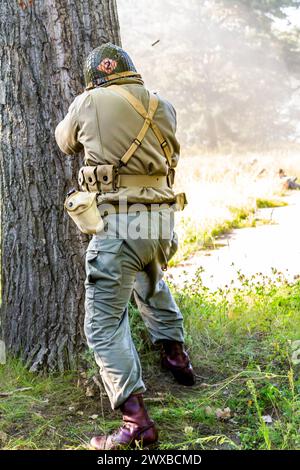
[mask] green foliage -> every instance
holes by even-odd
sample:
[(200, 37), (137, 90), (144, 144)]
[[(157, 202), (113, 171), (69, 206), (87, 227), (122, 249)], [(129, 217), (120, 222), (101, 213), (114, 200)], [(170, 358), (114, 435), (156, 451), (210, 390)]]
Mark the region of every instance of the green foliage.
[[(216, 150), (222, 147), (269, 145), (295, 139), (299, 117), (295, 79), (299, 79), (299, 35), (295, 29), (287, 28), (283, 31), (275, 27), (277, 19), (287, 19), (286, 7), (299, 8), (300, 2), (271, 0), (211, 0), (204, 2), (193, 0), (183, 2), (154, 0), (150, 3), (133, 0), (119, 0), (118, 5), (124, 45), (134, 57), (141, 72), (150, 88), (157, 89), (175, 104), (178, 114), (180, 137), (185, 147), (204, 147)], [(161, 22), (168, 16), (168, 28), (164, 28)], [(135, 19), (135, 10), (139, 8), (139, 23)], [(155, 47), (151, 47), (151, 42), (157, 39), (161, 40)]]
[[(255, 276), (249, 280), (240, 274), (241, 287), (237, 288), (229, 287), (212, 292), (201, 285), (200, 276), (185, 286), (182, 293), (178, 294), (177, 300), (184, 314), (189, 346), (196, 363), (201, 364), (201, 375), (207, 378), (208, 392), (202, 391), (200, 404), (223, 408), (228, 406), (235, 412), (232, 421), (236, 421), (238, 439), (242, 448), (282, 449), (291, 448), (299, 448), (300, 444), (297, 429), (300, 423), (300, 414), (294, 412), (300, 406), (300, 395), (299, 366), (293, 366), (291, 359), (291, 343), (300, 338), (300, 319), (297, 313), (300, 308), (300, 283), (292, 285), (285, 281), (281, 273), (273, 272), (277, 279), (273, 280), (265, 276)], [(271, 416), (272, 424), (265, 423), (265, 416)]]
[[(175, 291), (175, 296), (184, 316), (187, 342), (198, 377), (198, 385), (188, 389), (174, 385), (171, 379), (159, 370), (158, 354), (151, 346), (135, 306), (131, 304), (130, 311), (134, 340), (141, 354), (147, 389), (146, 402), (151, 414), (160, 428), (160, 449), (300, 449), (299, 427), (300, 392), (299, 365), (294, 365), (291, 356), (293, 342), (300, 339), (300, 282), (293, 285), (285, 281), (281, 273), (274, 272), (275, 280), (260, 275), (248, 279), (239, 273), (240, 288), (227, 287), (213, 292), (202, 286), (199, 274), (179, 291)], [(72, 449), (85, 448), (92, 433), (110, 431), (118, 425), (117, 416), (111, 412), (107, 399), (102, 395), (94, 398), (86, 397), (84, 388), (76, 386), (78, 373), (61, 376), (46, 376), (31, 374), (18, 361), (10, 360), (7, 365), (0, 367), (0, 393), (14, 391), (10, 396), (0, 396), (0, 440), (4, 449)], [(224, 410), (230, 408), (230, 414), (222, 418)], [(26, 391), (16, 391), (23, 387), (32, 387)]]
[(256, 205), (258, 209), (267, 208), (273, 208), (286, 206), (288, 205), (285, 201), (279, 200), (275, 200), (259, 198), (256, 201)]

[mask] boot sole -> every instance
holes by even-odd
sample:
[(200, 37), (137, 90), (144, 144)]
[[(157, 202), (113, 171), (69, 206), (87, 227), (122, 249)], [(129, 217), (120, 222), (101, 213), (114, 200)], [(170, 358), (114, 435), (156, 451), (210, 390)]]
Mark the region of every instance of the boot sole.
[(194, 378), (194, 381), (190, 383), (185, 383), (179, 379), (177, 374), (180, 374), (180, 372), (174, 371), (168, 367), (162, 362), (161, 363), (161, 369), (163, 372), (167, 372), (170, 373), (175, 380), (179, 385), (190, 387), (195, 385), (196, 383), (196, 378)]

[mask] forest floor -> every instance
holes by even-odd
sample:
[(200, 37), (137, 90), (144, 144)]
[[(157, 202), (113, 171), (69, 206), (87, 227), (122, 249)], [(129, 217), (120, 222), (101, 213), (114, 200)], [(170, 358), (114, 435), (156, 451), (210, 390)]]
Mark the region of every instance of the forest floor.
[[(159, 352), (151, 346), (144, 326), (134, 305), (130, 307), (133, 336), (141, 358), (147, 390), (145, 398), (148, 407), (160, 430), (160, 449), (300, 449), (300, 282), (279, 269), (246, 276), (239, 271), (234, 274), (234, 281), (206, 287), (200, 262), (198, 272), (193, 270), (187, 277), (188, 282), (181, 282), (171, 287), (185, 318), (186, 340), (198, 378), (196, 386), (188, 388), (176, 385), (171, 377), (160, 370)], [(29, 373), (19, 361), (10, 359), (5, 366), (0, 366), (0, 448), (9, 449), (87, 449), (90, 437), (96, 433), (108, 432), (120, 424), (120, 414), (111, 411), (107, 397), (102, 388), (95, 385), (93, 378), (97, 371), (88, 354), (85, 359), (90, 365), (87, 370), (63, 375), (38, 375)], [(282, 214), (277, 221), (279, 225), (287, 220)], [(244, 229), (232, 239), (243, 237)], [(282, 208), (290, 214), (291, 205)], [(298, 194), (291, 196), (291, 202), (298, 198)], [(280, 260), (281, 246), (277, 246)], [(291, 253), (292, 246), (285, 248)], [(299, 217), (296, 209), (294, 216)], [(298, 251), (298, 244), (293, 248)]]
[[(131, 318), (135, 341), (140, 353), (147, 390), (145, 399), (151, 415), (156, 421), (160, 431), (160, 449), (300, 449), (300, 382), (299, 378), (300, 334), (300, 283), (279, 282), (260, 277), (254, 280), (241, 279), (241, 288), (227, 288), (213, 292), (204, 287), (199, 280), (192, 283), (182, 291), (175, 294), (185, 319), (186, 338), (198, 379), (197, 385), (189, 388), (176, 385), (170, 376), (160, 371), (158, 351), (152, 349), (143, 325), (135, 308), (131, 306)], [(89, 440), (93, 434), (107, 432), (119, 425), (121, 416), (116, 412), (112, 412), (104, 391), (92, 386), (93, 365), (89, 372), (47, 376), (31, 374), (15, 359), (0, 367), (0, 442), (3, 449), (87, 449)]]
[(217, 237), (211, 246), (198, 251), (187, 259), (177, 263), (167, 274), (167, 278), (176, 285), (182, 285), (197, 275), (201, 276), (203, 284), (211, 289), (216, 289), (233, 283), (238, 286), (240, 274), (250, 277), (257, 273), (271, 277), (278, 272), (283, 273), (285, 277), (291, 280), (300, 276), (300, 247), (299, 243), (300, 223), (300, 191), (289, 191), (285, 196), (271, 200), (265, 200), (262, 208), (258, 208), (250, 217), (256, 224), (245, 222), (244, 230), (234, 229)]

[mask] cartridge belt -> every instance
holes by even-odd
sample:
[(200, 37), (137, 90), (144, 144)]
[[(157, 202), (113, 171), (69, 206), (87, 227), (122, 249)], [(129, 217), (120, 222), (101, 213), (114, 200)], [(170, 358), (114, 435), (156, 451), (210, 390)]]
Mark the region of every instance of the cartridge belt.
[(102, 193), (109, 192), (117, 192), (119, 188), (134, 187), (138, 187), (158, 189), (167, 189), (172, 187), (174, 180), (174, 170), (170, 169), (168, 176), (150, 175), (119, 174), (117, 167), (113, 165), (98, 165), (96, 166), (84, 166), (79, 171), (78, 181), (82, 190), (90, 192), (98, 192)]

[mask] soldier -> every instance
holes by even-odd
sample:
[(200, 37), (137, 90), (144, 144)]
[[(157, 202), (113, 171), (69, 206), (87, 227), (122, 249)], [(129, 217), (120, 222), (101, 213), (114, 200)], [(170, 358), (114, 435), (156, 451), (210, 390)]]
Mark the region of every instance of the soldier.
[(283, 189), (287, 190), (291, 190), (300, 189), (300, 184), (297, 183), (297, 176), (287, 176), (284, 171), (283, 169), (279, 169), (279, 173), (278, 171), (279, 177), (283, 183)]
[[(179, 157), (179, 144), (175, 137), (176, 123), (176, 112), (170, 103), (147, 90), (129, 55), (121, 47), (108, 43), (93, 50), (87, 58), (85, 70), (86, 90), (73, 101), (66, 116), (56, 129), (55, 134), (57, 142), (63, 153), (70, 155), (84, 150), (84, 166), (80, 172), (80, 183), (83, 190), (96, 191), (99, 210), (103, 217), (106, 231), (91, 238), (86, 255), (86, 270), (85, 333), (89, 347), (93, 350), (107, 394), (113, 409), (120, 409), (123, 415), (123, 425), (113, 435), (93, 437), (90, 445), (96, 449), (117, 449), (124, 446), (134, 447), (137, 442), (145, 447), (156, 443), (158, 434), (154, 423), (149, 417), (143, 401), (144, 386), (139, 358), (132, 340), (128, 317), (128, 303), (132, 292), (153, 344), (161, 344), (162, 365), (170, 371), (179, 383), (187, 386), (195, 384), (195, 376), (187, 353), (184, 348), (183, 320), (182, 315), (163, 279), (163, 267), (176, 250), (176, 237), (173, 229), (174, 203), (183, 200), (175, 197), (173, 190), (174, 171)], [(138, 230), (131, 230), (138, 225), (143, 232), (142, 236), (136, 237)], [(130, 211), (137, 202), (140, 211)], [(119, 204), (121, 200), (127, 203), (126, 209)], [(162, 227), (167, 230), (167, 235), (161, 235)]]

